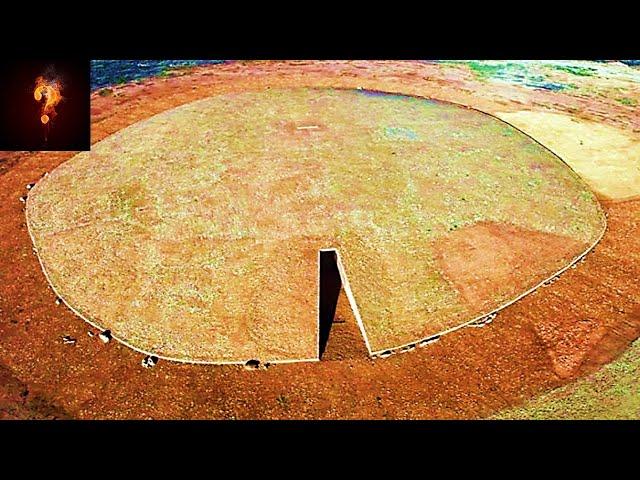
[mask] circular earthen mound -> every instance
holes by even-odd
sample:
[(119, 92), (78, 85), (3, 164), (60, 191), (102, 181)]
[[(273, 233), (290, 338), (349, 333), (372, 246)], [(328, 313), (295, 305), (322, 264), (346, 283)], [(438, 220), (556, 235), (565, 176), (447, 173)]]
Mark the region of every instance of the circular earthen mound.
[(598, 202), (583, 182), (558, 157), (513, 127), (486, 114), (451, 104), (380, 92), (302, 88), (250, 92), (212, 97), (170, 110), (122, 130), (57, 168), (30, 191), (27, 207), (28, 226), (44, 270), (56, 293), (82, 317), (138, 350), (164, 358), (207, 363), (314, 360), (318, 358), (318, 250), (337, 249), (353, 307), (370, 353), (385, 352), (458, 327), (509, 303), (557, 273), (590, 249), (603, 233), (605, 221)]

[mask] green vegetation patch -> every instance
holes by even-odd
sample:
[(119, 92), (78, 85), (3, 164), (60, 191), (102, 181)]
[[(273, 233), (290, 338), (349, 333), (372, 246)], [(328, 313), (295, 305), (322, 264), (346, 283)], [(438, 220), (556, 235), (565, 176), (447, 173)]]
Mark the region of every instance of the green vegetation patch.
[(587, 67), (576, 66), (560, 65), (555, 65), (552, 67), (556, 70), (562, 71), (578, 76), (592, 76), (596, 74), (595, 69)]
[(634, 107), (638, 105), (638, 101), (635, 99), (627, 97), (622, 97), (624, 98), (618, 98), (617, 101), (622, 104), (627, 106), (631, 106)]

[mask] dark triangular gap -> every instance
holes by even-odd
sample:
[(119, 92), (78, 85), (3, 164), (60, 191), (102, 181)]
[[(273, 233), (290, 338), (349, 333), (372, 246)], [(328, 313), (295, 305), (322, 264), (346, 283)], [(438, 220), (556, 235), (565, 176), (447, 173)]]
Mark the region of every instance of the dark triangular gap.
[(320, 251), (320, 317), (319, 321), (320, 329), (320, 359), (325, 360), (341, 360), (355, 358), (368, 358), (368, 353), (365, 343), (342, 284), (341, 278), (337, 265), (337, 256), (335, 251)]
[(326, 348), (329, 336), (334, 320), (336, 308), (342, 284), (339, 271), (337, 264), (337, 257), (336, 252), (331, 250), (323, 251), (321, 249), (319, 257), (319, 354), (321, 359)]

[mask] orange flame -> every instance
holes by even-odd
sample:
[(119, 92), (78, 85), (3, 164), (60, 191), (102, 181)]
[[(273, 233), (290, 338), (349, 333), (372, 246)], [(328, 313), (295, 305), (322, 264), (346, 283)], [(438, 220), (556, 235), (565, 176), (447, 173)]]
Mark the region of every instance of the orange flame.
[(42, 107), (41, 122), (46, 125), (49, 121), (49, 120), (55, 118), (56, 115), (55, 108), (62, 99), (61, 90), (61, 86), (58, 81), (48, 81), (41, 76), (36, 79), (34, 93), (34, 98), (37, 102), (41, 102), (44, 98), (44, 103)]

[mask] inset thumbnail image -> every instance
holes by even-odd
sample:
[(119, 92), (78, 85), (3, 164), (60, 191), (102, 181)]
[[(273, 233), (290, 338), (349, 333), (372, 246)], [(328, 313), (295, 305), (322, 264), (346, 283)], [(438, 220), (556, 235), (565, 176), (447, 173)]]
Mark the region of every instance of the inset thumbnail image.
[(72, 151), (89, 150), (90, 140), (89, 115), (90, 111), (89, 101), (90, 85), (89, 62), (85, 60), (47, 60), (17, 60), (0, 62), (0, 150), (53, 151)]

